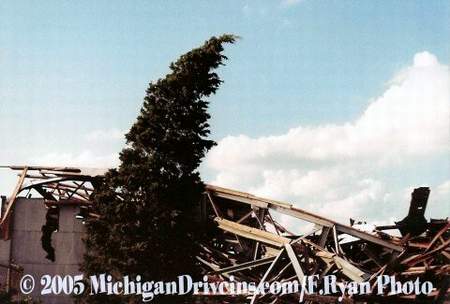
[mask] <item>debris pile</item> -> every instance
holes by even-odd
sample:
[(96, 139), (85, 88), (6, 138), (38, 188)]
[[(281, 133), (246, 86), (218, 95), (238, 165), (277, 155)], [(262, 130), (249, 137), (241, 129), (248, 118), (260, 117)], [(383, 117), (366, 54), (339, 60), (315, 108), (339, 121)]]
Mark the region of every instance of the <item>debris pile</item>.
[[(358, 229), (352, 219), (350, 225), (345, 225), (307, 211), (296, 208), (291, 204), (263, 198), (246, 193), (207, 184), (200, 206), (199, 217), (208, 236), (206, 241), (200, 244), (199, 263), (209, 277), (209, 281), (227, 281), (232, 275), (236, 281), (264, 283), (297, 281), (303, 283), (306, 277), (318, 276), (317, 290), (323, 288), (321, 279), (331, 275), (335, 277), (338, 284), (349, 282), (364, 283), (370, 287), (370, 292), (363, 294), (326, 294), (314, 293), (277, 295), (269, 294), (262, 295), (250, 294), (238, 297), (232, 294), (221, 297), (222, 303), (295, 303), (301, 295), (306, 303), (405, 303), (442, 303), (449, 301), (450, 273), (450, 223), (448, 219), (432, 219), (428, 222), (424, 216), (430, 190), (424, 187), (413, 190), (408, 216), (393, 225), (377, 227), (370, 233)], [(76, 218), (97, 217), (90, 210), (90, 197), (107, 170), (58, 167), (6, 166), (19, 172), (18, 182), (11, 196), (2, 204), (1, 229), (3, 239), (8, 240), (12, 214), (16, 197), (35, 193), (43, 197), (45, 205), (50, 209), (65, 204), (79, 205), (80, 213)], [(390, 282), (393, 286), (404, 287), (405, 282), (430, 281), (435, 288), (427, 295), (408, 292), (418, 286), (406, 286), (406, 292), (392, 294), (391, 288), (380, 288), (380, 284), (388, 285), (380, 279), (395, 278), (395, 282)], [(313, 224), (314, 228), (308, 233), (301, 235), (291, 232), (276, 220), (279, 214), (292, 217), (300, 225)], [(11, 269), (13, 265), (4, 266)]]
[[(321, 279), (330, 275), (335, 276), (337, 283), (353, 282), (360, 283), (365, 282), (371, 289), (365, 294), (331, 294), (323, 295), (318, 292), (301, 295), (306, 303), (334, 303), (338, 301), (345, 303), (443, 303), (448, 300), (450, 269), (450, 223), (447, 219), (426, 221), (424, 215), (430, 190), (424, 187), (415, 189), (412, 195), (409, 213), (404, 219), (391, 226), (378, 226), (373, 232), (368, 233), (297, 208), (290, 204), (262, 198), (250, 194), (208, 185), (205, 192), (202, 204), (202, 213), (205, 224), (214, 230), (208, 243), (201, 245), (202, 251), (198, 259), (211, 279), (227, 281), (232, 275), (235, 281), (264, 283), (293, 281), (304, 282), (305, 278), (315, 275), (318, 279), (317, 291), (323, 288)], [(314, 229), (309, 233), (300, 236), (292, 233), (275, 221), (272, 212), (287, 215), (299, 220), (299, 225), (305, 222), (314, 224)], [(300, 294), (274, 295), (269, 293), (264, 295), (249, 294), (247, 298), (250, 303), (293, 303), (299, 301)], [(431, 282), (434, 289), (425, 295), (421, 292), (424, 287), (419, 282)], [(385, 233), (389, 230), (401, 231), (397, 235)], [(237, 303), (231, 294), (225, 301)], [(409, 281), (415, 282), (416, 286), (409, 284), (403, 285)], [(216, 227), (211, 226), (211, 221), (216, 222)]]

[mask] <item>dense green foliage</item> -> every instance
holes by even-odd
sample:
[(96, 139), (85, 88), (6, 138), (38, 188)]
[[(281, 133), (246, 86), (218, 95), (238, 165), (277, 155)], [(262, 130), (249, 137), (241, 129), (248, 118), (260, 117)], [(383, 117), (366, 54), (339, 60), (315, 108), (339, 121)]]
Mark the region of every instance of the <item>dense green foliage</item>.
[[(204, 187), (197, 169), (206, 153), (215, 143), (207, 138), (209, 131), (208, 97), (215, 93), (222, 81), (214, 71), (227, 59), (222, 53), (224, 43), (234, 43), (235, 37), (231, 35), (224, 35), (217, 38), (213, 37), (202, 46), (183, 55), (175, 62), (170, 65), (171, 72), (164, 78), (149, 84), (140, 114), (126, 136), (127, 146), (121, 151), (119, 167), (108, 172), (94, 195), (94, 212), (100, 215), (99, 219), (87, 221), (86, 253), (83, 268), (87, 275), (107, 272), (118, 278), (127, 275), (133, 276), (139, 273), (146, 280), (171, 280), (182, 274), (197, 275), (195, 264), (196, 243), (199, 235), (192, 220)], [(81, 301), (91, 303), (124, 303), (124, 299), (87, 296)], [(178, 297), (174, 299), (158, 297), (152, 303), (171, 303), (188, 302), (186, 298)], [(128, 303), (140, 302), (141, 297), (127, 299)]]

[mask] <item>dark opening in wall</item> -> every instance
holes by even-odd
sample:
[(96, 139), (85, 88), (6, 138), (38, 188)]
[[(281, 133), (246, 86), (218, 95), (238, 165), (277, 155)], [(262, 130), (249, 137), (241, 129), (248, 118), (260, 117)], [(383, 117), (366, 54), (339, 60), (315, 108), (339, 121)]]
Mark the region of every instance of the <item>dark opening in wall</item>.
[(51, 206), (48, 210), (46, 216), (46, 223), (41, 227), (42, 234), (41, 238), (42, 248), (47, 252), (46, 258), (54, 263), (55, 260), (55, 250), (52, 245), (51, 241), (53, 232), (57, 231), (59, 227), (59, 208), (56, 206)]

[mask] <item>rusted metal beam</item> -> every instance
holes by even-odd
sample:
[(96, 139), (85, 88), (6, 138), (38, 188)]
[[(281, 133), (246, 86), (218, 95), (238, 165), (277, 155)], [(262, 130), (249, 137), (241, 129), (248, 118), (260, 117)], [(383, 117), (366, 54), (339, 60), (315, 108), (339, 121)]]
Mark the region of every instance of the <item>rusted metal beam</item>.
[(224, 219), (218, 218), (218, 216), (215, 220), (218, 224), (220, 229), (230, 232), (243, 237), (274, 246), (279, 247), (283, 247), (283, 245), (289, 243), (291, 240), (287, 238), (265, 231), (255, 228), (240, 224)]
[(3, 239), (6, 240), (10, 238), (9, 232), (10, 228), (10, 219), (11, 215), (14, 205), (17, 196), (22, 189), (22, 187), (28, 171), (28, 167), (24, 167), (14, 190), (11, 196), (8, 200), (7, 206), (4, 214), (2, 214), (2, 219), (0, 225), (2, 232)]

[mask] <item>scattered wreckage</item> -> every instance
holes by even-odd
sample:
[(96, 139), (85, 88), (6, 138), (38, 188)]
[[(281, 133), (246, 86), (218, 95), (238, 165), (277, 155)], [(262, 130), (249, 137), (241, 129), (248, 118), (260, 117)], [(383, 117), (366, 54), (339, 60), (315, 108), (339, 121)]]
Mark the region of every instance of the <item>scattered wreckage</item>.
[[(297, 208), (290, 204), (255, 196), (251, 194), (207, 185), (202, 206), (204, 216), (214, 220), (217, 224), (216, 233), (208, 244), (203, 244), (199, 259), (212, 276), (218, 276), (225, 279), (231, 275), (237, 280), (247, 281), (256, 280), (260, 282), (289, 281), (296, 279), (302, 283), (306, 276), (320, 276), (332, 275), (342, 282), (369, 282), (372, 290), (379, 290), (380, 278), (395, 278), (398, 282), (415, 281), (419, 278), (431, 282), (435, 288), (428, 296), (400, 293), (394, 295), (374, 293), (344, 297), (341, 303), (404, 303), (413, 301), (419, 303), (442, 303), (448, 299), (450, 267), (450, 224), (448, 219), (426, 221), (424, 215), (430, 190), (424, 187), (418, 188), (413, 191), (408, 215), (402, 220), (391, 226), (378, 226), (371, 234)], [(309, 233), (302, 235), (293, 234), (273, 219), (272, 211), (314, 224), (314, 229)], [(291, 303), (299, 301), (299, 295), (295, 294), (280, 297), (268, 295), (260, 296), (253, 294), (250, 298), (250, 303)], [(339, 295), (334, 296), (317, 294), (303, 294), (304, 301), (311, 303), (334, 303), (338, 301)], [(401, 236), (386, 233), (387, 230), (399, 229)], [(343, 236), (351, 236), (353, 240), (343, 242)]]
[[(353, 221), (346, 225), (295, 207), (291, 204), (255, 196), (251, 194), (206, 184), (198, 215), (209, 237), (200, 247), (200, 252), (197, 258), (200, 266), (211, 281), (226, 281), (232, 276), (235, 281), (271, 282), (304, 281), (307, 276), (321, 278), (332, 275), (339, 282), (368, 283), (372, 292), (368, 294), (347, 295), (301, 294), (305, 303), (393, 303), (444, 303), (449, 301), (450, 273), (450, 223), (448, 219), (432, 219), (428, 222), (424, 216), (430, 191), (426, 186), (413, 190), (408, 216), (391, 226), (378, 226), (370, 233), (357, 229)], [(90, 211), (90, 197), (106, 170), (88, 170), (80, 168), (21, 166), (7, 166), (19, 172), (19, 179), (11, 197), (2, 204), (1, 229), (3, 239), (9, 239), (10, 220), (16, 198), (33, 190), (43, 197), (46, 206), (50, 209), (61, 204), (77, 204), (80, 209), (79, 218), (96, 217)], [(299, 294), (273, 295), (246, 294), (237, 296), (231, 294), (222, 296), (223, 303), (290, 303), (299, 301)], [(395, 278), (397, 287), (408, 281), (416, 282), (423, 281), (431, 282), (434, 287), (428, 294), (405, 293), (390, 293), (387, 287), (382, 294), (374, 291), (380, 290), (380, 278)], [(279, 214), (297, 219), (300, 225), (306, 222), (315, 225), (311, 232), (301, 235), (290, 232), (275, 220)], [(16, 270), (20, 265), (5, 265)], [(394, 229), (400, 233), (386, 233)]]

